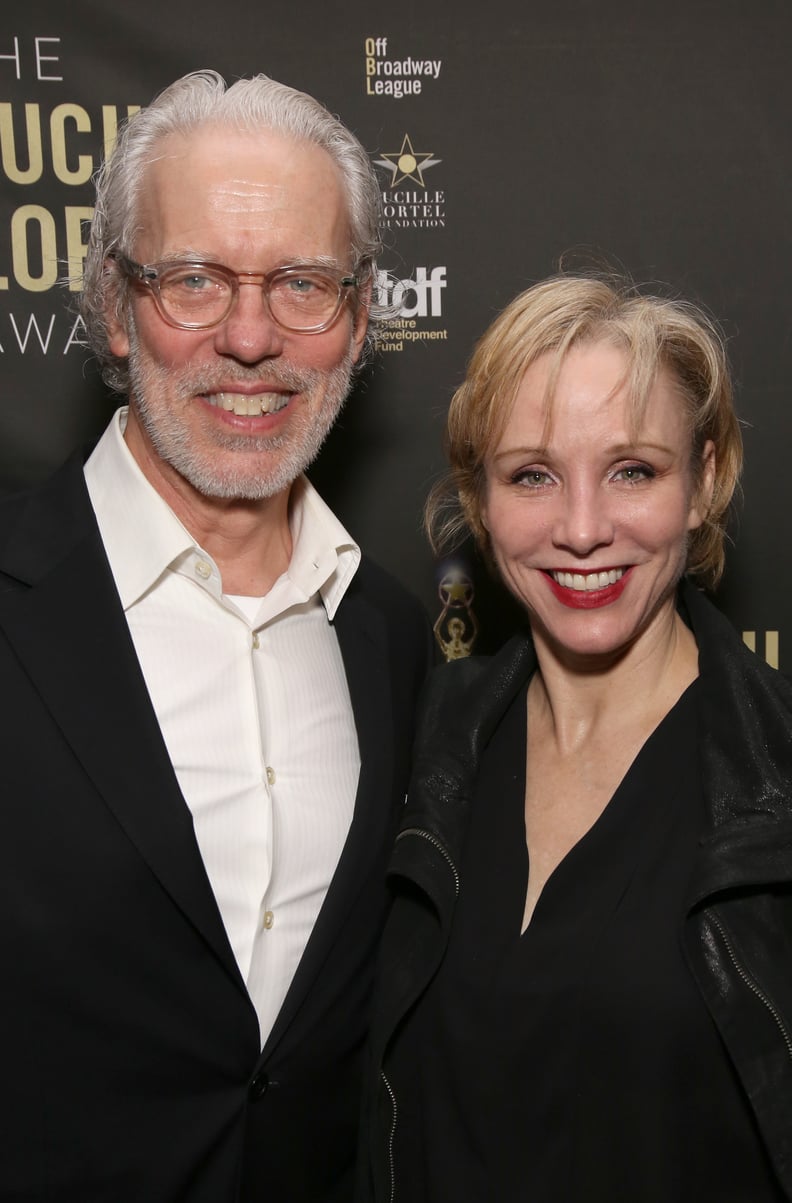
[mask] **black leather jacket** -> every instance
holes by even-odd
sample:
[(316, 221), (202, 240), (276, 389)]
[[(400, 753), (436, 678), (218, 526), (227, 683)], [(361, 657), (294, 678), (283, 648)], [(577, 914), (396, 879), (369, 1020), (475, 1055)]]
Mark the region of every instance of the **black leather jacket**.
[[(701, 755), (702, 781), (711, 826), (701, 842), (682, 939), (688, 964), (742, 1082), (782, 1189), (792, 1201), (792, 685), (747, 649), (726, 619), (693, 586), (682, 584), (679, 603), (698, 643), (703, 705)], [(371, 1029), (369, 1083), (358, 1199), (383, 1203), (411, 1203), (399, 1189), (398, 1167), (393, 1164), (392, 1147), (399, 1119), (399, 1088), (410, 1068), (404, 1045), (405, 1021), (432, 978), (445, 950), (459, 887), (458, 863), (479, 756), (509, 703), (536, 666), (531, 641), (518, 636), (493, 659), (474, 658), (437, 669), (427, 699), (414, 773), (389, 873), (394, 901), (382, 944), (380, 977)]]

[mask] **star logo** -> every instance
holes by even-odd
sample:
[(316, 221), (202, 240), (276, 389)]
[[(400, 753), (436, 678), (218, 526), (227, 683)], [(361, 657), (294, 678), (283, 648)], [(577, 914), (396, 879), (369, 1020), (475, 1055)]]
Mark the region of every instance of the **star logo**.
[(405, 133), (400, 152), (383, 153), (382, 158), (374, 160), (375, 164), (392, 171), (391, 188), (395, 187), (404, 180), (410, 180), (423, 188), (425, 184), (422, 174), (442, 161), (432, 157), (432, 152), (415, 152), (409, 134)]
[(472, 580), (461, 568), (453, 567), (443, 575), (439, 585), (438, 591), (441, 601), (445, 607), (471, 607), (474, 595), (474, 589)]

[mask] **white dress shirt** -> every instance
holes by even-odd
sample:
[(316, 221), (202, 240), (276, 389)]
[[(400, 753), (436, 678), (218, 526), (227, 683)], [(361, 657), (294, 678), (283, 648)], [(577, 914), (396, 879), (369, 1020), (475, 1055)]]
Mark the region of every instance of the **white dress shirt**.
[(233, 598), (223, 594), (219, 570), (144, 476), (122, 439), (127, 410), (121, 409), (114, 417), (84, 469), (88, 490), (146, 683), (181, 790), (191, 811), (198, 844), (236, 960), (258, 1014), (262, 1045), (275, 1021), (326, 894), (350, 827), (360, 767), (359, 749), (343, 663), (331, 620), (360, 561), (360, 550), (305, 478), (295, 482), (289, 511), (293, 548), (290, 565), (264, 598)]

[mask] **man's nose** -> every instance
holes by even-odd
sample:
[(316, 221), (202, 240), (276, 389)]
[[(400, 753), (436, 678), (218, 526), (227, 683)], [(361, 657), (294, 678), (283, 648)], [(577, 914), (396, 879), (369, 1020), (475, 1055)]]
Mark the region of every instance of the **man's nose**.
[(236, 301), (227, 319), (217, 327), (215, 335), (215, 349), (219, 354), (230, 356), (242, 362), (253, 363), (262, 359), (275, 357), (283, 353), (284, 333), (272, 317), (260, 283), (241, 280)]

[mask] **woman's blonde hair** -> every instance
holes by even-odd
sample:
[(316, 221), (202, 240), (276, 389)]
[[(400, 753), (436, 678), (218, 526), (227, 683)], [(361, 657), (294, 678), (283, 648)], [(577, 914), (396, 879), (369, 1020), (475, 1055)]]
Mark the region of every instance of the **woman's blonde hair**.
[(517, 296), (495, 320), (476, 345), (464, 382), (451, 400), (446, 431), (449, 472), (431, 491), (426, 510), (426, 526), (436, 551), (456, 545), (470, 533), (482, 551), (489, 556), (489, 536), (482, 520), (486, 457), (500, 439), (525, 371), (542, 355), (553, 355), (547, 397), (549, 421), (555, 384), (566, 354), (576, 345), (604, 341), (623, 349), (627, 357), (626, 382), (634, 426), (637, 433), (658, 372), (664, 369), (675, 377), (691, 424), (693, 465), (700, 470), (704, 445), (710, 439), (715, 446), (715, 485), (704, 524), (690, 533), (686, 571), (713, 589), (723, 572), (726, 517), (742, 467), (742, 438), (733, 405), (733, 391), (723, 337), (706, 313), (688, 302), (641, 294), (633, 283), (623, 278), (562, 274), (538, 284)]

